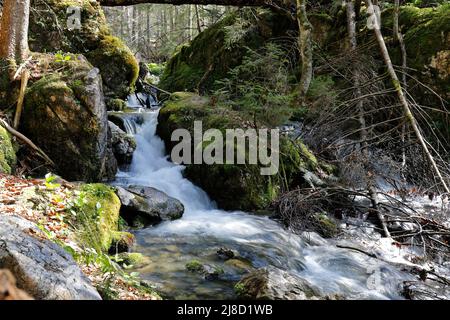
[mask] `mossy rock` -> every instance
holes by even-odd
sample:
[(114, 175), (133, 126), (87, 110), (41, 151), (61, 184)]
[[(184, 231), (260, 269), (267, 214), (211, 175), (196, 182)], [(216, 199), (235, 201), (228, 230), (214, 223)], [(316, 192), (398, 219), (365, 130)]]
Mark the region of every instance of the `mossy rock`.
[[(109, 129), (105, 104), (102, 89), (102, 81), (99, 72), (82, 55), (67, 55), (70, 59), (61, 63), (56, 56), (48, 55), (35, 55), (41, 61), (41, 68), (47, 68), (47, 75), (38, 80), (31, 83), (25, 97), (23, 117), (20, 130), (42, 149), (55, 162), (57, 173), (68, 180), (95, 182), (113, 179), (117, 170), (117, 164), (110, 145)], [(60, 71), (55, 73), (55, 68)]]
[[(135, 241), (135, 236), (132, 234), (128, 232), (120, 231), (116, 231), (112, 233), (112, 241), (111, 246), (109, 252), (112, 254), (120, 253), (124, 253), (130, 251), (130, 250), (133, 245)], [(120, 221), (118, 221), (118, 228), (120, 225)]]
[(114, 256), (115, 260), (122, 266), (131, 266), (134, 268), (139, 268), (145, 266), (146, 263), (149, 262), (149, 259), (140, 253), (135, 253), (123, 252), (125, 253), (121, 253), (116, 256)]
[(14, 148), (11, 139), (10, 135), (5, 128), (0, 125), (0, 173), (11, 174), (15, 165), (17, 160)]
[[(283, 190), (300, 185), (304, 182), (304, 176), (306, 172), (315, 171), (320, 167), (320, 163), (303, 142), (293, 142), (281, 135), (280, 144), (280, 171), (273, 176), (261, 175), (261, 165), (212, 164), (186, 165), (185, 176), (204, 189), (221, 208), (228, 210), (242, 210), (253, 211), (267, 208)], [(173, 131), (180, 128), (188, 129), (193, 135), (194, 121), (201, 120), (203, 125), (203, 131), (210, 129), (218, 129), (224, 133), (226, 129), (243, 128), (248, 128), (249, 119), (244, 118), (243, 114), (230, 109), (210, 106), (208, 98), (185, 92), (173, 94), (162, 109), (159, 116), (158, 134), (165, 142), (169, 153), (177, 143), (170, 140)], [(207, 143), (199, 147), (205, 148)]]
[(270, 39), (285, 36), (291, 30), (296, 30), (297, 24), (287, 16), (267, 11), (262, 11), (257, 14), (257, 21), (247, 27), (242, 38), (232, 42), (228, 41), (227, 35), (234, 28), (239, 28), (238, 13), (232, 13), (201, 33), (190, 43), (179, 47), (167, 64), (159, 85), (170, 92), (181, 91), (194, 91), (207, 92), (214, 88), (214, 82), (225, 77), (230, 70), (240, 64), (248, 48), (255, 49), (262, 47)]
[(122, 111), (126, 109), (127, 107), (127, 102), (121, 99), (108, 99), (106, 102), (108, 112), (109, 111)]
[(103, 78), (105, 90), (105, 95), (109, 97), (116, 97), (125, 98), (131, 91), (135, 84), (139, 74), (139, 66), (132, 52), (119, 38), (111, 36), (105, 36), (100, 42), (98, 48), (85, 54), (92, 64), (100, 69)]
[[(100, 69), (104, 81), (105, 93), (109, 98), (124, 98), (134, 87), (139, 68), (137, 62), (129, 48), (119, 39), (112, 36), (108, 26), (102, 9), (99, 2), (87, 0), (32, 0), (31, 5), (29, 42), (31, 50), (41, 52), (55, 52), (59, 51), (85, 54), (92, 64)], [(69, 29), (67, 21), (70, 14), (69, 7), (78, 7), (81, 11), (81, 23), (80, 28)]]
[(188, 262), (185, 267), (186, 267), (186, 270), (190, 271), (188, 272), (202, 273), (206, 270), (205, 269), (203, 265), (200, 261), (196, 260), (191, 260), (193, 261)]
[(119, 215), (121, 203), (112, 187), (102, 184), (87, 184), (79, 187), (79, 193), (74, 200), (75, 206), (71, 209), (76, 212), (76, 217), (72, 219), (71, 223), (78, 230), (77, 234), (78, 242), (89, 248), (93, 248), (99, 251), (106, 252), (110, 249), (113, 242), (118, 236), (122, 239), (123, 233), (118, 233)]
[(311, 216), (312, 220), (313, 229), (317, 231), (322, 237), (327, 238), (331, 238), (335, 236), (339, 233), (339, 226), (338, 226), (336, 221), (325, 213), (319, 213)]

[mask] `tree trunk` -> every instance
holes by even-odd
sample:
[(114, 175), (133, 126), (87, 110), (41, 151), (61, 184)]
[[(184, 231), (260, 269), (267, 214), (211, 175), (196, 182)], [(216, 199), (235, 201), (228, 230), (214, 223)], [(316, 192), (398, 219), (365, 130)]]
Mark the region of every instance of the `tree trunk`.
[(195, 13), (196, 17), (197, 29), (198, 33), (201, 33), (202, 31), (201, 25), (199, 12), (198, 7), (198, 5), (195, 5)]
[(300, 98), (303, 99), (308, 91), (311, 83), (313, 72), (313, 61), (312, 38), (312, 26), (309, 21), (307, 16), (306, 5), (307, 0), (297, 0), (297, 17), (299, 28), (299, 38), (300, 54), (302, 62), (302, 71), (299, 90), (300, 92)]
[(1, 22), (0, 37), (0, 58), (8, 59), (20, 63), (26, 60), (29, 54), (28, 39), (29, 14), (30, 12), (30, 0), (5, 0), (3, 6), (3, 10)]
[[(402, 34), (399, 27), (399, 18), (400, 4), (400, 0), (395, 0), (394, 14), (393, 29), (393, 33), (394, 39), (399, 46), (400, 46), (402, 59), (402, 83), (403, 87), (406, 87), (407, 57), (406, 49)], [(403, 124), (401, 129), (402, 149), (402, 168), (405, 168), (406, 164), (406, 151), (405, 147), (406, 143), (406, 124)]]
[[(367, 187), (372, 204), (373, 211), (375, 213), (386, 237), (390, 237), (390, 233), (387, 227), (384, 216), (379, 209), (378, 193), (374, 184), (374, 177), (371, 177), (369, 164), (370, 162), (369, 158), (370, 156), (367, 144), (368, 134), (366, 127), (366, 122), (364, 114), (364, 101), (362, 98), (360, 74), (359, 67), (359, 63), (354, 62), (352, 72), (353, 84), (357, 101), (358, 121), (359, 119), (360, 130), (361, 150), (366, 173)], [(347, 15), (347, 26), (350, 48), (354, 56), (357, 49), (356, 26), (356, 15), (355, 6), (352, 0), (344, 1)]]
[[(398, 77), (394, 68), (387, 48), (381, 32), (381, 26), (375, 26), (373, 29), (383, 58), (392, 82), (402, 106), (406, 119), (410, 124), (432, 167), (443, 187), (446, 193), (450, 193), (450, 191), (435, 161), (421, 132), (417, 122), (410, 108), (409, 103), (404, 92), (403, 87)], [(371, 14), (373, 21), (380, 21), (376, 15), (376, 10), (371, 10)], [(372, 7), (373, 5), (371, 0), (365, 0), (367, 7)]]

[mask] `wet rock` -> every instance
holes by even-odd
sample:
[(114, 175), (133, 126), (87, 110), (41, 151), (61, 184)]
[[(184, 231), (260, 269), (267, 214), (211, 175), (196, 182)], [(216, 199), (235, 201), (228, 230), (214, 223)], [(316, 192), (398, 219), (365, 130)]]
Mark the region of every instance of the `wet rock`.
[(221, 275), (224, 274), (224, 270), (220, 267), (206, 264), (203, 264), (197, 260), (192, 260), (186, 264), (186, 269), (190, 272), (197, 273), (203, 275), (206, 280), (218, 280)]
[(0, 270), (0, 300), (32, 300), (34, 299), (21, 289), (17, 288), (16, 283), (16, 279), (9, 270)]
[(402, 294), (406, 299), (411, 300), (448, 300), (450, 297), (450, 288), (446, 285), (441, 282), (437, 281), (429, 280), (424, 281), (408, 281), (404, 282)]
[(236, 284), (235, 289), (236, 293), (240, 298), (249, 299), (282, 300), (298, 300), (317, 299), (320, 295), (318, 290), (305, 280), (287, 272), (273, 267), (259, 269), (245, 276)]
[(252, 264), (248, 261), (244, 259), (232, 258), (234, 259), (227, 260), (224, 264), (225, 266), (230, 268), (233, 272), (233, 274), (235, 274), (242, 275), (250, 272), (254, 270)]
[(184, 205), (178, 200), (169, 196), (163, 192), (151, 187), (137, 186), (130, 186), (126, 188), (117, 187), (117, 192), (122, 204), (121, 213), (122, 217), (134, 227), (139, 227), (154, 224), (163, 221), (173, 220), (181, 218), (184, 212)]
[(125, 132), (112, 122), (109, 122), (109, 127), (111, 130), (112, 137), (111, 141), (112, 143), (112, 148), (114, 155), (117, 160), (119, 166), (126, 166), (131, 164), (132, 160), (133, 154), (136, 148), (136, 141), (134, 137), (130, 135)]
[[(102, 86), (102, 79), (98, 69), (91, 66), (83, 56), (71, 56), (70, 60), (65, 65), (61, 74), (53, 74), (34, 82), (27, 91), (21, 131), (46, 152), (49, 157), (55, 162), (57, 171), (63, 178), (69, 180), (93, 182), (114, 179), (118, 167), (110, 147), (110, 137)], [(56, 68), (60, 63), (52, 56), (45, 55), (37, 57)]]
[(38, 237), (40, 230), (32, 223), (22, 218), (15, 216), (0, 216), (0, 268), (6, 268), (10, 270), (17, 280), (17, 286), (35, 298), (47, 300), (101, 300), (100, 296), (91, 284), (88, 278), (83, 274), (74, 260), (65, 250), (49, 240)]
[(133, 245), (135, 241), (135, 239), (134, 235), (128, 232), (125, 232), (117, 231), (113, 233), (111, 246), (109, 250), (110, 255), (111, 254), (124, 253), (128, 253)]
[(217, 251), (217, 255), (220, 259), (224, 260), (228, 260), (234, 258), (235, 254), (233, 251), (227, 248), (221, 248)]

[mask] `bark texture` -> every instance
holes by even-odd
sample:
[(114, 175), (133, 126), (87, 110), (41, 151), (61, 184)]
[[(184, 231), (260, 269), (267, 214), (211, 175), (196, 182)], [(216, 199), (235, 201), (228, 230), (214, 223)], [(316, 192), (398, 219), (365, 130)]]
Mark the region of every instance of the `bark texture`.
[(0, 33), (0, 58), (10, 59), (17, 62), (21, 62), (27, 59), (29, 53), (28, 42), (28, 32), (30, 8), (30, 0), (4, 0)]

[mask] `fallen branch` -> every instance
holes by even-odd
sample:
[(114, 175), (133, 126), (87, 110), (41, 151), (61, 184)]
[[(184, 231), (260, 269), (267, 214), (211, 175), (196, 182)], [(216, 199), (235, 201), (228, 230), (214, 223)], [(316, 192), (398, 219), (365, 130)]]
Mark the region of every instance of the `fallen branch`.
[(360, 253), (364, 254), (370, 257), (378, 259), (378, 256), (376, 254), (368, 252), (358, 248), (347, 246), (340, 245), (336, 245), (337, 248), (346, 249), (356, 251)]
[(0, 125), (1, 125), (9, 132), (16, 137), (29, 146), (34, 150), (49, 164), (55, 167), (55, 163), (46, 155), (44, 151), (35, 145), (32, 141), (22, 134), (10, 126), (7, 122), (2, 119), (0, 119)]
[(22, 63), (16, 71), (14, 75), (12, 80), (17, 80), (20, 75), (21, 75), (22, 71), (31, 60), (32, 58), (32, 56), (30, 56), (26, 61)]
[(21, 79), (21, 85), (20, 89), (19, 94), (14, 121), (13, 128), (18, 129), (22, 112), (25, 93), (29, 78), (30, 75), (27, 69), (22, 72)]

